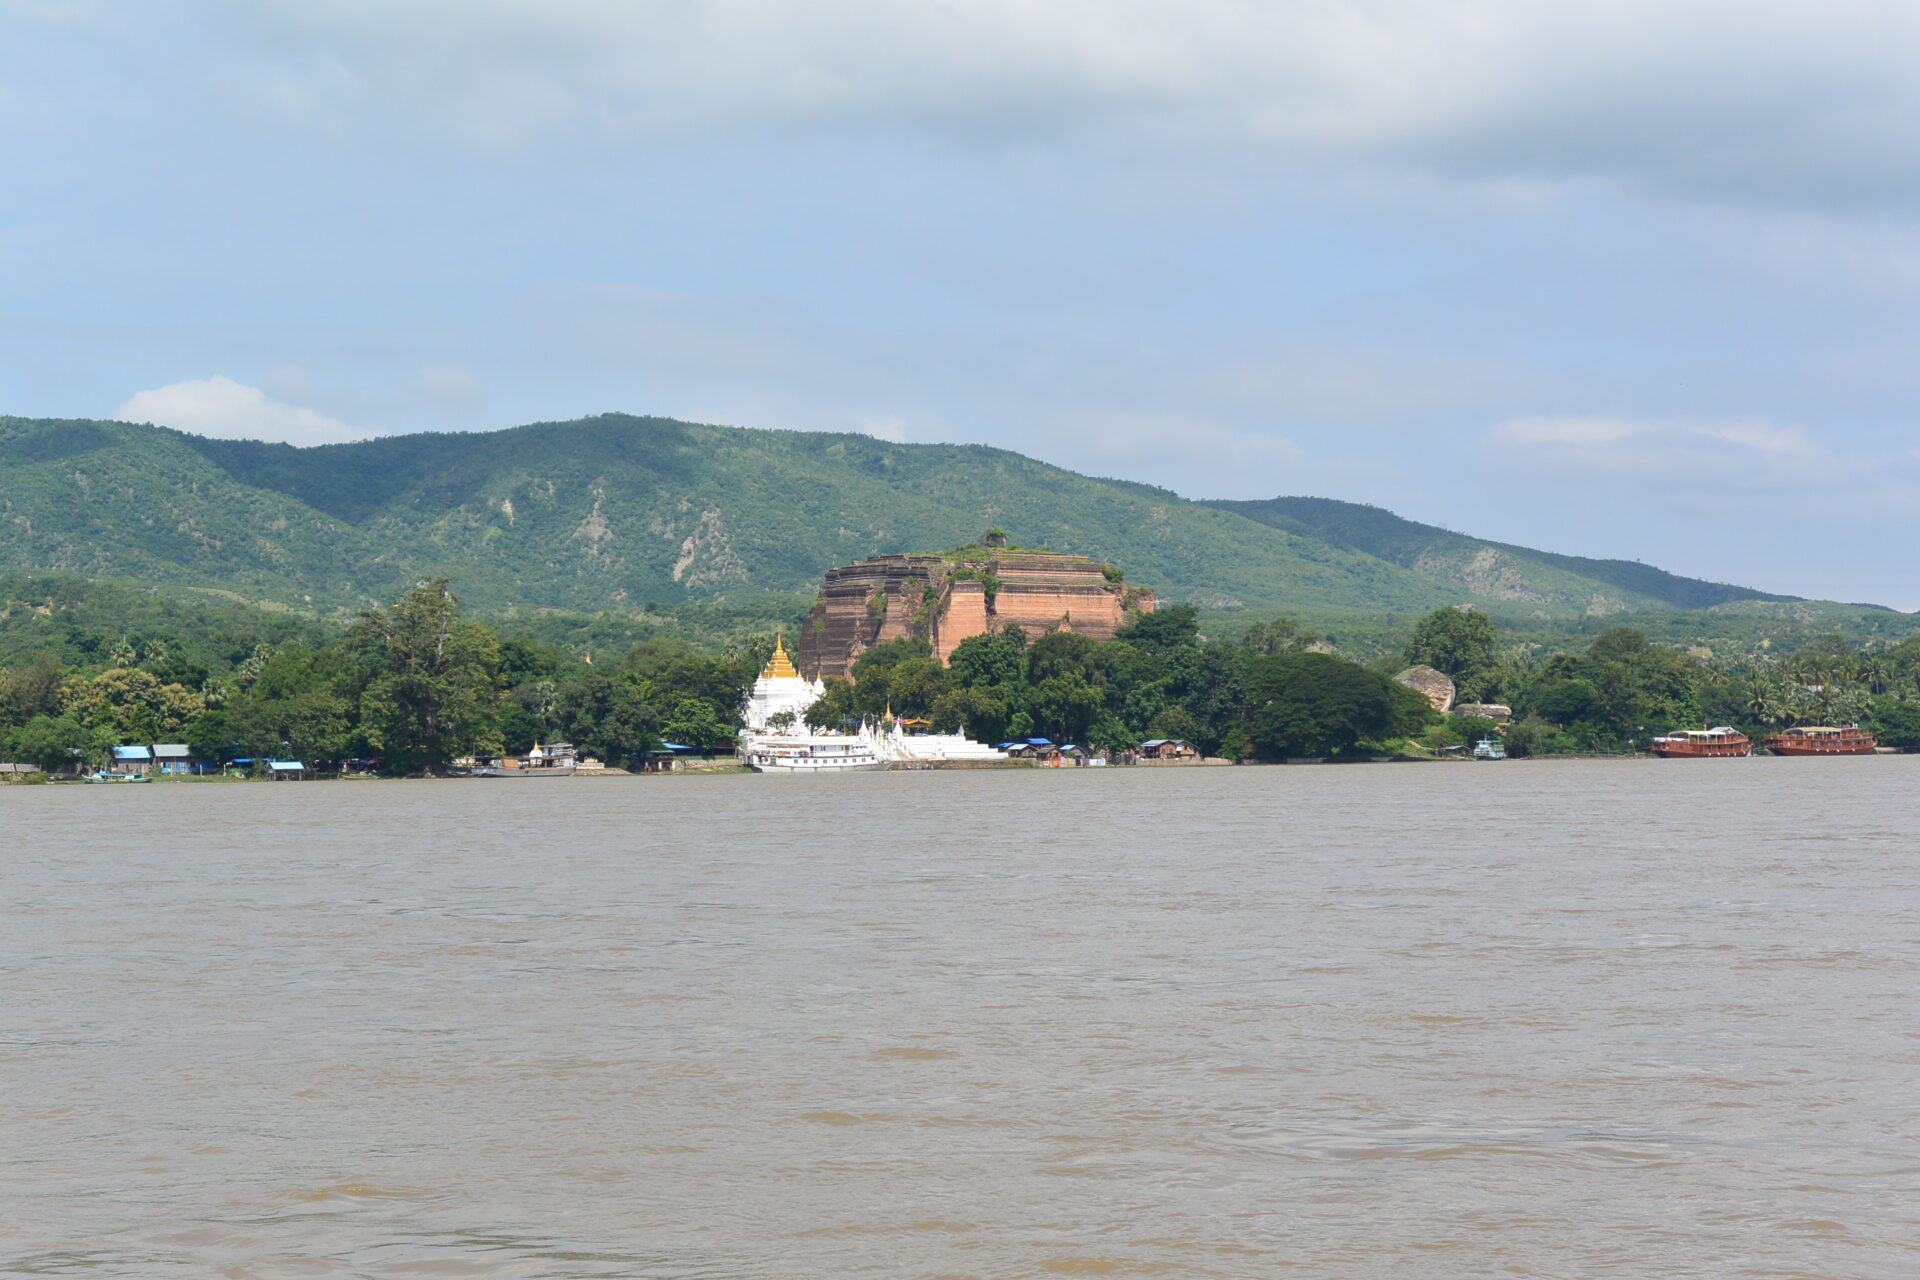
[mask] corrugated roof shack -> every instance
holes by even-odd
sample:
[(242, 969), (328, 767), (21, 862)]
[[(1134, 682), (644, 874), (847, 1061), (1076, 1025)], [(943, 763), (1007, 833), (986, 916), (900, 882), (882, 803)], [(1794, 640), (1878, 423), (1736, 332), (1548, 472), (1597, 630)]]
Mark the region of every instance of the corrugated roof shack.
[(1189, 741), (1176, 739), (1154, 739), (1142, 743), (1139, 749), (1139, 758), (1144, 761), (1170, 762), (1200, 759), (1201, 753)]
[(311, 773), (303, 763), (298, 761), (268, 760), (267, 765), (269, 778), (273, 781), (300, 781), (310, 779)]
[(120, 773), (143, 774), (150, 772), (153, 767), (153, 755), (151, 749), (144, 745), (124, 745), (111, 748), (113, 770)]
[(151, 748), (154, 770), (163, 775), (182, 776), (205, 771), (205, 762), (193, 753), (186, 744), (154, 744)]

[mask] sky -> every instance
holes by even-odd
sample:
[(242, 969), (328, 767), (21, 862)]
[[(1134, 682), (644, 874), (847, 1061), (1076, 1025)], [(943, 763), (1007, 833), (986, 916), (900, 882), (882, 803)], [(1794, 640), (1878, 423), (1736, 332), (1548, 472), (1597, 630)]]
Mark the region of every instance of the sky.
[(147, 420), (207, 434), (318, 443), (419, 430), (483, 430), (617, 410), (755, 427), (856, 431), (903, 442), (980, 442), (1206, 499), (1311, 494), (1368, 502), (1467, 533), (1797, 594), (1920, 608), (1920, 77), (1920, 9), (1905, 0), (1179, 0), (143, 0), (0, 0), (0, 414)]

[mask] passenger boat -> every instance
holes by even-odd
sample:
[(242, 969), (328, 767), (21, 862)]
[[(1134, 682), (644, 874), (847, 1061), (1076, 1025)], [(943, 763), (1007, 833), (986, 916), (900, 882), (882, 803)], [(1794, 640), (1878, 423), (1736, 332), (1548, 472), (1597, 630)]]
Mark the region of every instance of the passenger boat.
[(1652, 740), (1651, 749), (1655, 755), (1667, 758), (1743, 757), (1751, 755), (1752, 743), (1747, 736), (1730, 727), (1720, 726), (1701, 730), (1684, 730)]
[(1787, 756), (1832, 755), (1868, 755), (1875, 751), (1877, 743), (1873, 735), (1857, 725), (1844, 726), (1809, 726), (1795, 727), (1765, 738), (1763, 744), (1770, 753)]
[(470, 774), (475, 777), (548, 778), (571, 776), (577, 770), (577, 756), (571, 743), (556, 742), (543, 746), (537, 742), (526, 756), (514, 758), (490, 758), (476, 764)]
[(138, 784), (150, 783), (152, 779), (143, 774), (97, 771), (84, 777), (84, 781), (88, 783)]
[(1479, 740), (1475, 745), (1472, 755), (1475, 760), (1505, 760), (1506, 754), (1503, 741), (1488, 738)]
[(750, 768), (761, 773), (819, 774), (858, 771), (880, 771), (889, 768), (889, 762), (878, 755), (872, 740), (864, 735), (854, 736), (765, 736), (754, 738), (743, 744), (742, 754)]

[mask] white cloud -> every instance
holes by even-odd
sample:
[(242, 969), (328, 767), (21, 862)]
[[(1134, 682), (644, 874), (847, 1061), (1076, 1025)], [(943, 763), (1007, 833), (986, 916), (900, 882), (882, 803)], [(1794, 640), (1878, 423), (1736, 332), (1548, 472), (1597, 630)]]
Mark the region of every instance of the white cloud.
[(1648, 418), (1573, 415), (1517, 418), (1495, 425), (1485, 438), (1495, 457), (1509, 465), (1579, 473), (1594, 479), (1611, 476), (1651, 488), (1709, 486), (1727, 492), (1838, 487), (1858, 481), (1864, 462), (1838, 457), (1814, 441), (1804, 428), (1756, 418), (1730, 419)]
[(274, 400), (261, 390), (218, 375), (211, 378), (185, 381), (138, 392), (115, 410), (112, 416), (123, 421), (148, 422), (207, 437), (274, 441), (303, 446), (337, 443), (366, 438), (381, 433), (352, 427), (318, 411)]
[(1611, 446), (1649, 429), (1648, 424), (1616, 417), (1527, 417), (1515, 419), (1496, 425), (1489, 437), (1498, 444), (1526, 447), (1540, 446), (1590, 449)]
[(1893, 0), (1830, 0), (1818, 6), (1727, 0), (1120, 0), (952, 0), (929, 6), (880, 0), (420, 0), (398, 7), (384, 0), (220, 0), (235, 34), (265, 56), (246, 79), (264, 101), (327, 124), (411, 119), (493, 141), (523, 140), (559, 125), (656, 138), (748, 126), (782, 131), (855, 123), (1027, 140), (1128, 130), (1177, 145), (1250, 144), (1303, 163), (1359, 159), (1472, 180), (1604, 179), (1676, 194), (1812, 205), (1920, 199), (1920, 80), (1909, 73), (1920, 52), (1920, 8)]

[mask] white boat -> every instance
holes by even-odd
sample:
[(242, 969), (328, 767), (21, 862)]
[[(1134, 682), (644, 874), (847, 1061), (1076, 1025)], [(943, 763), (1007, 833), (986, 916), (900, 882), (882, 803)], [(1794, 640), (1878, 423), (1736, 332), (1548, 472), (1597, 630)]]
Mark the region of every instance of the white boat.
[(1507, 758), (1503, 742), (1496, 739), (1487, 738), (1477, 741), (1472, 753), (1475, 760), (1503, 760)]
[(550, 778), (570, 776), (577, 770), (577, 757), (574, 749), (570, 743), (557, 742), (543, 746), (537, 742), (525, 757), (491, 759), (476, 763), (470, 774), (474, 777)]
[(880, 771), (888, 768), (888, 762), (876, 753), (873, 742), (864, 735), (851, 736), (829, 735), (754, 736), (742, 744), (741, 754), (751, 769), (763, 773), (817, 774), (859, 771)]

